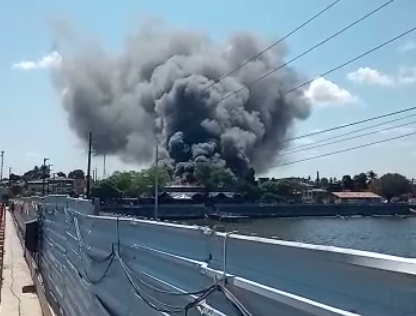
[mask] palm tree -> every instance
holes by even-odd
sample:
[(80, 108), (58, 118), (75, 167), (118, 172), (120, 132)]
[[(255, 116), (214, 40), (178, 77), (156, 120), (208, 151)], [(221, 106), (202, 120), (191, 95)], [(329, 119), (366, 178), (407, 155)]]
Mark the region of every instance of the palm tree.
[(371, 170), (367, 172), (368, 183), (370, 183), (378, 178), (377, 174), (373, 171)]

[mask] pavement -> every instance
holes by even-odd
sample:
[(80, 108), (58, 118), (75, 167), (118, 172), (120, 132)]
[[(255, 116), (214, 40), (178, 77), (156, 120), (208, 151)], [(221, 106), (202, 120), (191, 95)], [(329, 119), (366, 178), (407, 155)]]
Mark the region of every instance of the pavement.
[(41, 306), (37, 294), (29, 291), (23, 291), (24, 289), (31, 288), (33, 284), (29, 268), (24, 258), (24, 253), (23, 248), (17, 235), (16, 229), (11, 214), (5, 210), (5, 239), (3, 265), (3, 280), (1, 286), (0, 316), (43, 316)]

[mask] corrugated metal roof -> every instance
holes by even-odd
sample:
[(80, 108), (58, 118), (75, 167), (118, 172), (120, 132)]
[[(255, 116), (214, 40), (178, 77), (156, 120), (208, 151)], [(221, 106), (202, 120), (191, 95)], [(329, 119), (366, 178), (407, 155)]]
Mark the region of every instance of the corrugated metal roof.
[(381, 198), (380, 196), (372, 192), (352, 192), (344, 191), (342, 192), (332, 192), (333, 195), (340, 198), (357, 198), (355, 199), (364, 198)]

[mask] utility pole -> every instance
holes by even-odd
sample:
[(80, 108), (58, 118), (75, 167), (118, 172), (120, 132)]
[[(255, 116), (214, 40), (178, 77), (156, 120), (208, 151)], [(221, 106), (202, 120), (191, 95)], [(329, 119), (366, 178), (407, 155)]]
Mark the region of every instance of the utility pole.
[(155, 149), (155, 166), (154, 185), (154, 220), (157, 220), (158, 218), (158, 205), (159, 185), (158, 177), (159, 173), (158, 162), (159, 159), (158, 158), (159, 153), (158, 150), (158, 146), (159, 144), (157, 142)]
[(86, 188), (86, 196), (88, 200), (90, 197), (91, 176), (91, 167), (92, 149), (92, 132), (89, 133), (88, 150), (88, 156), (87, 169)]
[[(47, 168), (49, 176), (47, 184), (47, 191), (46, 191), (49, 196), (50, 192), (50, 183), (51, 167), (53, 166), (52, 164), (48, 164), (48, 170)], [(46, 174), (46, 171), (45, 172)]]
[(45, 196), (45, 186), (46, 170), (46, 164), (49, 160), (49, 158), (44, 158), (43, 160), (42, 181), (42, 196)]
[(107, 178), (106, 177), (106, 156), (104, 153), (103, 158), (103, 179)]
[(1, 158), (0, 167), (0, 182), (3, 178), (3, 174), (4, 160), (4, 156), (5, 152), (3, 149), (0, 154)]

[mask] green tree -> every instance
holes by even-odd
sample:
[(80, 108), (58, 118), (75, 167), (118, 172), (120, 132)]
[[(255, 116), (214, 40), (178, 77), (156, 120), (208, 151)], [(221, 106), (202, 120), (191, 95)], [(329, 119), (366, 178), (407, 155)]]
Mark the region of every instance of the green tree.
[(68, 178), (73, 179), (85, 179), (86, 177), (84, 171), (81, 169), (76, 169), (68, 173)]
[(343, 187), (343, 189), (348, 190), (354, 190), (354, 182), (350, 175), (344, 175), (342, 178), (341, 182)]
[(166, 168), (159, 168), (157, 173), (155, 168), (150, 168), (148, 169), (144, 169), (138, 172), (136, 171), (130, 171), (122, 172), (118, 171), (113, 173), (110, 177), (106, 178), (114, 185), (114, 188), (122, 192), (124, 196), (129, 197), (137, 197), (142, 194), (145, 193), (153, 192), (154, 188), (156, 174), (158, 177), (158, 182), (159, 186), (163, 186), (171, 179), (169, 172)]
[(376, 193), (384, 197), (389, 201), (394, 197), (411, 192), (411, 184), (409, 180), (404, 176), (400, 174), (396, 173), (387, 173), (381, 177), (377, 180), (373, 181), (370, 186), (371, 190)]
[(120, 198), (123, 196), (123, 192), (117, 189), (112, 181), (108, 179), (105, 179), (100, 181), (91, 189), (92, 196), (97, 197), (101, 200), (105, 200), (109, 199)]
[[(201, 164), (196, 167), (194, 174), (195, 180), (200, 184), (204, 186), (207, 192), (208, 192), (214, 189), (223, 188), (229, 188), (234, 186), (237, 184), (237, 180), (233, 174), (229, 169), (217, 167), (209, 164)], [(244, 180), (242, 181), (249, 182)]]
[(240, 180), (240, 181), (237, 185), (237, 189), (245, 199), (252, 201), (258, 201), (262, 197), (263, 193), (261, 189), (256, 185), (249, 182), (245, 180)]
[(66, 178), (66, 174), (63, 172), (58, 172), (57, 171), (56, 176), (63, 178)]
[(266, 194), (271, 194), (267, 196), (269, 196), (274, 195), (282, 198), (289, 199), (293, 197), (295, 191), (299, 189), (297, 184), (292, 181), (288, 180), (278, 180), (276, 181), (267, 181), (263, 183), (260, 187), (264, 196)]
[(366, 174), (365, 173), (361, 173), (359, 174), (354, 176), (353, 180), (354, 184), (354, 187), (359, 190), (366, 190), (368, 187), (368, 178)]
[(373, 171), (371, 170), (367, 172), (367, 177), (369, 182), (371, 182), (375, 180), (377, 180), (377, 174)]

